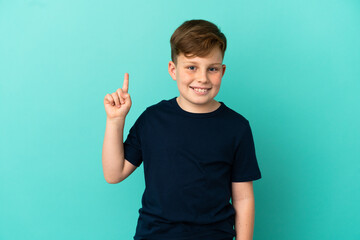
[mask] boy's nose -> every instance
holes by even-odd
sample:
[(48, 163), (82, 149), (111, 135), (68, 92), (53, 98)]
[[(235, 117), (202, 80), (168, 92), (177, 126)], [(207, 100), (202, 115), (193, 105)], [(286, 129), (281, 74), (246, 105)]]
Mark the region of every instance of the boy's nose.
[(208, 80), (206, 72), (199, 72), (198, 76), (197, 77), (197, 81), (200, 82), (207, 82)]

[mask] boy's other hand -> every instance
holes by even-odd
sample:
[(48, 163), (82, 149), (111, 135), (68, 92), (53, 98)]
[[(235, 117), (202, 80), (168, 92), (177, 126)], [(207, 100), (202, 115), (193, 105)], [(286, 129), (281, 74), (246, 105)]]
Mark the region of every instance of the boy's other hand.
[(128, 95), (129, 78), (129, 74), (125, 73), (124, 79), (123, 86), (122, 88), (118, 88), (115, 93), (108, 94), (105, 96), (104, 101), (105, 110), (107, 115), (107, 118), (113, 120), (124, 120), (129, 111), (131, 107), (131, 99), (129, 93)]

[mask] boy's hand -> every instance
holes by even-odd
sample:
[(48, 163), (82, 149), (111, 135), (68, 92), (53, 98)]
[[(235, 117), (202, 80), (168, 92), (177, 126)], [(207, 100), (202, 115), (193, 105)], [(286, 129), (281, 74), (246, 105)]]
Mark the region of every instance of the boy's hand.
[(128, 95), (129, 78), (129, 74), (125, 73), (124, 79), (123, 86), (122, 88), (118, 88), (115, 92), (111, 94), (107, 94), (104, 99), (104, 103), (105, 109), (107, 116), (108, 119), (115, 120), (124, 120), (130, 109), (131, 105), (131, 99), (129, 93)]

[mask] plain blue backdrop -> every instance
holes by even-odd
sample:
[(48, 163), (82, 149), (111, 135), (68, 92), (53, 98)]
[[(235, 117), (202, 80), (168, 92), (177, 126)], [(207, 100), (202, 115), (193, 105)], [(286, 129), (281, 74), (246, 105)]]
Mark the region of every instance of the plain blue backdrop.
[(106, 116), (103, 104), (104, 96), (122, 86), (125, 71), (130, 73), (129, 91), (133, 104), (125, 124), (125, 136), (141, 112), (148, 106), (179, 95), (176, 84), (169, 76), (167, 66), (170, 59), (170, 36), (180, 24), (189, 19), (205, 19), (216, 23), (228, 38), (228, 47), (223, 60), (227, 67), (217, 99), (247, 117), (252, 127), (258, 161), (264, 178), (254, 182), (256, 206), (254, 240), (360, 239), (360, 188), (359, 113), (360, 70), (360, 2), (355, 0), (324, 0), (302, 1), (298, 0), (248, 1), (158, 1), (12, 0), (0, 0), (0, 240), (37, 239), (133, 239), (144, 186), (142, 165), (123, 183), (111, 185), (106, 182), (103, 175), (101, 158)]

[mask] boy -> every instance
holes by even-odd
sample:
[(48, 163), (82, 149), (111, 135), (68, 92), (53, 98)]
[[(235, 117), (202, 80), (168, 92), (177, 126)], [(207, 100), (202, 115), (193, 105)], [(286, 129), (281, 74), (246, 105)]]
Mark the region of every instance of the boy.
[[(235, 235), (237, 240), (252, 240), (254, 221), (254, 199), (252, 181), (262, 178), (256, 158), (252, 132), (247, 119), (224, 104), (213, 99), (218, 94), (226, 66), (222, 63), (226, 47), (226, 38), (213, 23), (203, 20), (191, 20), (183, 23), (173, 34), (170, 41), (172, 61), (169, 62), (168, 69), (170, 75), (177, 83), (180, 96), (161, 101), (146, 108), (131, 128), (125, 142), (123, 144), (123, 130), (126, 116), (131, 106), (131, 100), (128, 92), (129, 74), (125, 74), (123, 88), (105, 96), (104, 102), (107, 118), (102, 158), (104, 175), (107, 182), (118, 183), (124, 180), (143, 162), (146, 187), (142, 197), (142, 206), (139, 210), (139, 215), (134, 240), (231, 240)], [(228, 201), (232, 198), (232, 204)]]

